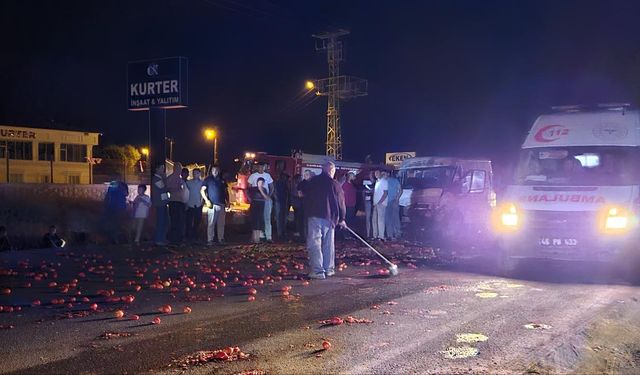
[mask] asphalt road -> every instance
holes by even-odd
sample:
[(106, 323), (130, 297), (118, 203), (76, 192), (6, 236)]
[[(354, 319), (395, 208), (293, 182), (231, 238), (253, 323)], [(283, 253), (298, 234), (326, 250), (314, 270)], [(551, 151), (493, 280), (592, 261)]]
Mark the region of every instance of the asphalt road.
[[(428, 249), (404, 245), (380, 246), (400, 263), (400, 275), (393, 277), (377, 275), (382, 268), (369, 252), (349, 242), (339, 253), (346, 268), (328, 280), (305, 282), (298, 278), (307, 272), (303, 249), (297, 245), (231, 246), (210, 250), (196, 245), (171, 251), (121, 247), (11, 253), (0, 255), (0, 290), (11, 288), (11, 294), (0, 294), (0, 303), (6, 311), (8, 306), (21, 306), (21, 310), (0, 314), (0, 373), (157, 373), (231, 374), (253, 371), (270, 374), (331, 373), (358, 374), (425, 373), (640, 373), (640, 290), (594, 268), (572, 265), (532, 265), (520, 279), (503, 279), (492, 274), (491, 263), (475, 258), (452, 263)], [(250, 357), (235, 361), (184, 365), (185, 359), (199, 351), (207, 351), (236, 345)], [(350, 316), (372, 322), (334, 325), (321, 325), (320, 320)], [(165, 315), (157, 309), (169, 303), (174, 311)], [(113, 302), (98, 291), (114, 289)], [(136, 297), (132, 303), (114, 300), (129, 295)], [(108, 339), (101, 337), (108, 332), (125, 336)], [(114, 318), (114, 310), (123, 309), (125, 317)], [(158, 289), (149, 286), (166, 281), (169, 286)], [(255, 301), (248, 301), (251, 287), (256, 289)], [(263, 285), (241, 285), (251, 281), (263, 280)], [(51, 300), (65, 298), (64, 304), (51, 304)], [(289, 296), (283, 296), (282, 288), (290, 285)], [(326, 339), (332, 346), (326, 351), (321, 346)], [(154, 317), (161, 317), (161, 324), (150, 324)], [(97, 311), (90, 310), (90, 303), (98, 303)], [(191, 307), (192, 313), (183, 313), (184, 306)], [(41, 306), (30, 306), (38, 298)], [(272, 282), (267, 276), (284, 279)]]

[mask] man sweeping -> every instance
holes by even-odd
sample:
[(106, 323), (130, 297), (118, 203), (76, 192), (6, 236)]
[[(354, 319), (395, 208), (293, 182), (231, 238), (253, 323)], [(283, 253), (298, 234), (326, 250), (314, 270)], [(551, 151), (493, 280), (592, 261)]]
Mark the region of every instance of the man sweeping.
[(336, 168), (334, 163), (329, 161), (323, 165), (323, 173), (310, 179), (304, 190), (304, 210), (308, 219), (307, 226), (307, 247), (309, 254), (311, 270), (308, 278), (315, 279), (323, 279), (335, 275), (335, 248), (334, 239), (336, 226), (346, 227), (345, 218), (346, 212), (344, 194), (339, 182), (333, 179)]

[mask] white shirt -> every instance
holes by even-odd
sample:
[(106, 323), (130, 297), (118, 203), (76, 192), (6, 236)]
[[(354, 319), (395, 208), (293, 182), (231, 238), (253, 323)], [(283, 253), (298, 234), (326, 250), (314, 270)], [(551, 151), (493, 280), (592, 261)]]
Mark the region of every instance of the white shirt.
[[(388, 183), (385, 177), (377, 180), (375, 185), (374, 192), (374, 200), (373, 202), (376, 206), (384, 194), (384, 192), (388, 190)], [(388, 200), (389, 199), (385, 197), (384, 202), (383, 200), (381, 204), (386, 207)]]
[(193, 208), (202, 206), (202, 198), (200, 192), (203, 185), (203, 179), (191, 179), (186, 182), (186, 186), (188, 190), (189, 194), (189, 198), (187, 202), (187, 207)]
[(257, 187), (257, 180), (262, 177), (265, 181), (264, 186), (267, 193), (270, 193), (269, 186), (269, 185), (273, 183), (274, 181), (269, 173), (266, 172), (262, 173), (254, 172), (256, 173), (251, 174), (248, 179), (248, 183), (253, 187)]
[(374, 187), (375, 186), (371, 180), (367, 179), (366, 179), (364, 180), (363, 181), (363, 186), (365, 195), (365, 200), (367, 201), (371, 201), (372, 199), (372, 195)]
[(145, 195), (137, 195), (140, 197), (141, 201), (138, 203), (134, 213), (134, 218), (147, 218), (149, 213), (149, 208), (151, 204), (151, 201), (149, 196)]

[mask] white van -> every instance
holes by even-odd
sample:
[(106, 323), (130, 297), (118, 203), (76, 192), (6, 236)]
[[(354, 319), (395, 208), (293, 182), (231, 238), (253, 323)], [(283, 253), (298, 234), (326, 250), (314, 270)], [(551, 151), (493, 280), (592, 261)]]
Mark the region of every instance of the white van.
[(494, 217), (494, 227), (498, 233), (502, 249), (501, 266), (505, 274), (513, 273), (523, 259), (550, 259), (554, 260), (619, 262), (624, 265), (634, 264), (640, 249), (638, 245), (638, 220), (640, 173), (640, 112), (619, 105), (602, 105), (590, 109), (578, 106), (556, 108), (558, 112), (540, 116), (533, 125), (522, 147), (513, 185), (508, 186), (504, 199), (499, 206)]

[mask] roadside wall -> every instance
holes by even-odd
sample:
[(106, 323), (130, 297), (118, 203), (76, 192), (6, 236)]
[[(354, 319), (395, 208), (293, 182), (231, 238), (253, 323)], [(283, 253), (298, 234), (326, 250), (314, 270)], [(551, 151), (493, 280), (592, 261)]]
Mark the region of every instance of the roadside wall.
[[(108, 185), (28, 184), (0, 184), (0, 225), (6, 226), (13, 246), (19, 248), (28, 248), (37, 246), (41, 237), (47, 230), (49, 225), (55, 224), (64, 238), (72, 242), (85, 242), (94, 243), (103, 240), (99, 234), (104, 226), (103, 209), (103, 201)], [(137, 185), (129, 185), (129, 199), (133, 199), (136, 195)]]

